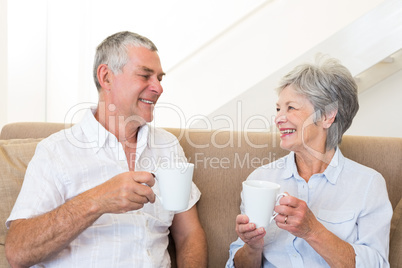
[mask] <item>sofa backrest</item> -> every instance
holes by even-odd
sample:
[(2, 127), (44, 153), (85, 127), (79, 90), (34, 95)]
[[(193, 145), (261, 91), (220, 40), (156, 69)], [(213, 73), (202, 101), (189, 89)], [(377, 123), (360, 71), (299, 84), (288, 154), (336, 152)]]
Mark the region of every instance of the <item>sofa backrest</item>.
[(1, 129), (0, 136), (0, 140), (16, 139), (37, 138), (45, 138), (63, 129), (67, 128), (71, 126), (71, 124), (56, 123), (40, 122), (17, 122), (15, 123), (11, 123), (7, 124)]
[[(229, 245), (236, 239), (235, 224), (235, 217), (239, 212), (241, 184), (254, 169), (262, 165), (278, 159), (288, 153), (279, 147), (280, 140), (277, 135), (268, 133), (255, 133), (198, 130), (166, 129), (178, 137), (189, 161), (195, 164), (194, 181), (202, 193), (201, 198), (197, 205), (201, 222), (207, 235), (209, 256), (209, 267), (223, 267), (228, 257)], [(4, 240), (6, 232), (4, 223), (10, 212), (21, 185), (27, 164), (31, 158), (38, 141), (54, 132), (64, 128), (65, 124), (49, 123), (20, 123), (4, 126), (0, 136), (0, 168), (0, 195), (2, 206), (0, 206), (0, 219), (3, 223), (0, 229), (0, 267), (8, 267), (4, 257)], [(394, 215), (391, 233), (391, 240), (390, 257), (391, 267), (402, 267), (402, 230), (402, 205), (400, 201), (402, 196), (402, 185), (401, 181), (402, 167), (402, 138), (363, 137), (345, 136), (341, 145), (341, 150), (346, 157), (373, 168), (382, 173), (386, 181), (390, 200), (398, 215)], [(173, 242), (169, 247), (169, 252), (174, 252)], [(176, 267), (173, 254), (173, 263), (172, 267)]]
[[(201, 222), (207, 234), (209, 253), (209, 259), (210, 267), (223, 267), (228, 257), (229, 245), (237, 238), (235, 230), (235, 218), (239, 213), (241, 184), (253, 170), (262, 165), (278, 159), (289, 153), (279, 147), (280, 139), (276, 134), (261, 132), (257, 133), (208, 131), (194, 130), (166, 129), (178, 137), (189, 161), (195, 164), (194, 180), (203, 195), (197, 205)], [(402, 208), (400, 201), (402, 196), (402, 144), (402, 138), (397, 138), (345, 136), (340, 147), (343, 154), (353, 160), (376, 170), (384, 176), (393, 208), (398, 205)], [(402, 242), (390, 241), (399, 244), (398, 251), (389, 256), (393, 258), (401, 258)], [(402, 229), (402, 218), (398, 224)], [(402, 258), (399, 262), (402, 268)]]

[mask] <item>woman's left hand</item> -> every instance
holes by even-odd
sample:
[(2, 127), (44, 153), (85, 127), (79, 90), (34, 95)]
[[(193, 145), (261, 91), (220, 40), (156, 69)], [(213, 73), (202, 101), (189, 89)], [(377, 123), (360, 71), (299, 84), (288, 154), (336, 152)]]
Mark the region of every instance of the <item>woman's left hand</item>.
[(275, 212), (279, 213), (275, 219), (277, 226), (280, 228), (288, 231), (292, 234), (298, 237), (305, 239), (319, 230), (322, 226), (304, 201), (292, 196), (286, 196), (280, 199), (279, 205), (275, 206)]

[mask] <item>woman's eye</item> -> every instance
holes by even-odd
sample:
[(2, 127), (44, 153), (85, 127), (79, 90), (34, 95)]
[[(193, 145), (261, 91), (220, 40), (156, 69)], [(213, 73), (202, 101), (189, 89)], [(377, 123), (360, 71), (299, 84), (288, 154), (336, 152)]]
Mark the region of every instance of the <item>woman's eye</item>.
[(295, 108), (291, 106), (290, 107), (289, 105), (288, 110), (294, 110)]

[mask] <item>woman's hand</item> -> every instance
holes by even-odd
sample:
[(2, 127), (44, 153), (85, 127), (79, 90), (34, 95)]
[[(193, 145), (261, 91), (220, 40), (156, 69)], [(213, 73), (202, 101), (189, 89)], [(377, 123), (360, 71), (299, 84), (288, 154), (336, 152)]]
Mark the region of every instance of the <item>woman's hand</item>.
[(275, 211), (279, 213), (275, 220), (278, 227), (287, 231), (296, 236), (307, 240), (309, 236), (316, 233), (323, 227), (312, 212), (304, 201), (292, 196), (286, 196), (281, 198), (279, 204), (275, 207)]
[(303, 239), (327, 262), (330, 267), (355, 267), (355, 251), (351, 244), (347, 243), (325, 228), (325, 226), (320, 223), (304, 201), (292, 196), (288, 196), (281, 198), (279, 205), (275, 206), (275, 211), (279, 213), (275, 220), (278, 227), (285, 230), (298, 237)]
[(262, 255), (264, 244), (264, 237), (266, 233), (263, 227), (257, 228), (255, 224), (249, 222), (249, 218), (245, 215), (238, 215), (236, 218), (236, 231), (238, 235), (243, 241), (246, 244), (236, 252), (234, 259), (234, 261), (236, 268), (240, 268), (244, 267), (248, 268), (261, 267), (262, 263)]
[(262, 227), (258, 228), (257, 229), (255, 224), (249, 222), (249, 218), (245, 215), (238, 215), (236, 218), (236, 231), (238, 235), (243, 241), (244, 243), (248, 244), (251, 249), (262, 251), (264, 244), (264, 239), (263, 239), (266, 233), (265, 229)]

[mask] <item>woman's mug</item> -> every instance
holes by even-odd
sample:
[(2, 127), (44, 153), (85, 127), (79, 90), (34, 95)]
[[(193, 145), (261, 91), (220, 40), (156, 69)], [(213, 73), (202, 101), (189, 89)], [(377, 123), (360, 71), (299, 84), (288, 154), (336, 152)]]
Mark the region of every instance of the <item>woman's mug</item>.
[(257, 228), (262, 227), (266, 229), (271, 222), (279, 214), (274, 211), (275, 204), (278, 204), (280, 199), (285, 196), (289, 195), (285, 193), (280, 193), (280, 185), (272, 182), (256, 180), (247, 180), (242, 183), (243, 187), (242, 198), (243, 198), (244, 208), (245, 213), (248, 217), (250, 222), (255, 223)]
[[(275, 206), (278, 205), (279, 205), (279, 201), (282, 197), (287, 196), (289, 195), (286, 193), (281, 193), (277, 195)], [(279, 213), (275, 212), (273, 212), (273, 214), (270, 220), (271, 223)]]

